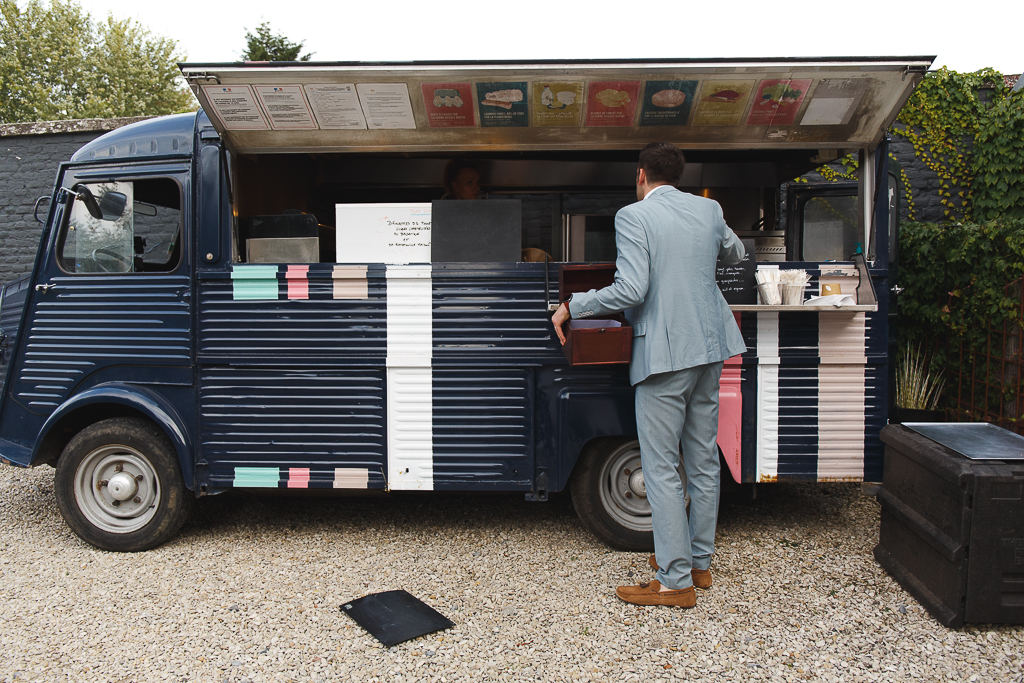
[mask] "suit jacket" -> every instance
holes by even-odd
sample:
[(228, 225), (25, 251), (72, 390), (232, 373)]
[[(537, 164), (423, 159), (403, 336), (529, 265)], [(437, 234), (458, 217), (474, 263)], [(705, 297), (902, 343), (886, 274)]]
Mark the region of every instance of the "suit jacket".
[(620, 209), (615, 218), (617, 257), (614, 284), (599, 290), (573, 294), (568, 307), (573, 320), (623, 311), (634, 329), (629, 381), (634, 385), (651, 375), (722, 361), (747, 349), (734, 317), (716, 283), (716, 260), (731, 265), (741, 261), (745, 253), (743, 243), (725, 223), (720, 205), (715, 201), (682, 192), (670, 186), (659, 186), (642, 201)]

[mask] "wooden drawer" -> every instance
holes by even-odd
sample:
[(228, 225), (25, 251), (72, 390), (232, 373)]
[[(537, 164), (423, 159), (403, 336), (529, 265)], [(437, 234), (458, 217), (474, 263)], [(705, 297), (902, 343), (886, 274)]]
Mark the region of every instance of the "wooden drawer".
[[(593, 365), (630, 363), (633, 330), (621, 313), (570, 321), (562, 328), (567, 338), (562, 350), (571, 365)], [(610, 285), (614, 281), (615, 263), (595, 264), (563, 265), (559, 272), (559, 293), (562, 300), (571, 293), (580, 293)]]

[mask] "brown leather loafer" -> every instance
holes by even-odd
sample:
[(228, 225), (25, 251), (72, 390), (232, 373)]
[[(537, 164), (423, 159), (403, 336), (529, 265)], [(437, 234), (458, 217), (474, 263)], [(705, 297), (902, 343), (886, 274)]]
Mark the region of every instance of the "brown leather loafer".
[(644, 583), (634, 586), (621, 586), (616, 589), (616, 593), (619, 598), (629, 603), (643, 606), (658, 605), (675, 606), (685, 608), (693, 608), (696, 603), (696, 593), (692, 586), (684, 589), (663, 591), (660, 590), (661, 586), (656, 579), (648, 583)]
[[(711, 588), (713, 582), (710, 570), (691, 569), (691, 575), (694, 587), (706, 590)], [(649, 565), (656, 571), (660, 568), (653, 553), (649, 558)]]

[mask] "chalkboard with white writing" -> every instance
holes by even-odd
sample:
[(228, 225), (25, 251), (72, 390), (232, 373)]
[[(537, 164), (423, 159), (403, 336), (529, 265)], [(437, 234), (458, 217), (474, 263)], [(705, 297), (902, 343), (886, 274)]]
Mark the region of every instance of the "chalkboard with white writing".
[(754, 240), (742, 240), (747, 253), (739, 264), (724, 266), (719, 263), (716, 273), (716, 279), (719, 287), (728, 304), (757, 304), (755, 272), (756, 265), (754, 260), (755, 248)]

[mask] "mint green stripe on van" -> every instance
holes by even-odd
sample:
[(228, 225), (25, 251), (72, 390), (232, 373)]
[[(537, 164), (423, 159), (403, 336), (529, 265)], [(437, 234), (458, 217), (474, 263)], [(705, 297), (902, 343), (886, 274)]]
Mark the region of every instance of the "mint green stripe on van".
[(275, 300), (279, 298), (278, 275), (278, 266), (250, 265), (236, 265), (232, 267), (231, 278), (233, 282), (233, 300)]
[(280, 469), (277, 467), (235, 467), (234, 472), (233, 487), (277, 488), (281, 479)]

